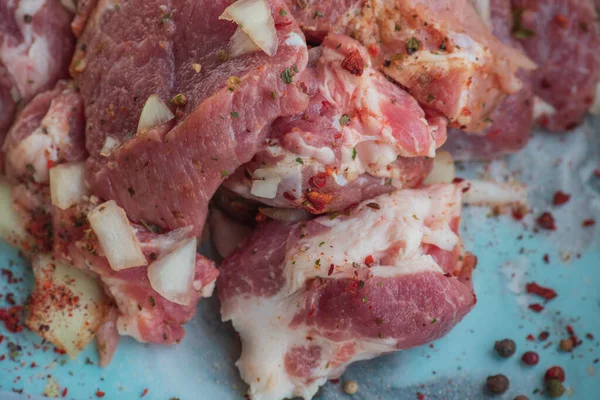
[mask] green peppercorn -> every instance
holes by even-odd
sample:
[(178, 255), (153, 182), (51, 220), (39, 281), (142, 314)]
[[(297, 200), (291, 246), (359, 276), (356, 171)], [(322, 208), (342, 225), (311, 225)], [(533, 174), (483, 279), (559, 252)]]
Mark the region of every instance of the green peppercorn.
[(516, 351), (516, 344), (513, 340), (509, 339), (503, 339), (505, 340), (496, 341), (494, 347), (495, 351), (497, 352), (500, 357), (507, 358), (511, 357)]
[(556, 379), (551, 379), (546, 382), (546, 388), (548, 395), (554, 398), (556, 398), (560, 397), (564, 394), (565, 390), (563, 383), (560, 380)]

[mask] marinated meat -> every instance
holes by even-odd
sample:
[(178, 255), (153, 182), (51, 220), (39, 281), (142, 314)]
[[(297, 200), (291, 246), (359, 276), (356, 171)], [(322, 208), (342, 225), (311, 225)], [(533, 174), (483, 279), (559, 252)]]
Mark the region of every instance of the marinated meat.
[(311, 97), (309, 107), (297, 116), (280, 118), (273, 125), (266, 143), (249, 164), (244, 164), (224, 185), (242, 196), (276, 207), (305, 208), (314, 213), (340, 211), (363, 200), (404, 187), (414, 187), (422, 181), (429, 171), (435, 151), (446, 139), (446, 122), (442, 117), (427, 116), (415, 100), (400, 88), (386, 79), (383, 74), (371, 67), (371, 59), (363, 45), (344, 35), (329, 35), (320, 47), (311, 50), (313, 61), (301, 79)]
[(346, 215), (335, 218), (321, 217), (309, 222), (285, 223), (274, 221), (264, 224), (223, 262), (218, 284), (223, 320), (230, 320), (242, 339), (242, 354), (237, 364), (243, 379), (250, 384), (249, 394), (252, 399), (276, 400), (298, 396), (310, 399), (327, 379), (338, 378), (351, 362), (421, 345), (444, 335), (468, 313), (476, 301), (470, 279), (476, 259), (464, 251), (458, 232), (461, 209), (462, 185), (435, 185), (418, 190), (402, 190), (364, 202)]
[[(90, 155), (88, 162), (88, 179), (94, 193), (104, 199), (113, 199), (125, 209), (130, 220), (151, 222), (169, 230), (191, 225), (196, 235), (200, 235), (206, 218), (208, 202), (219, 185), (242, 164), (249, 161), (265, 138), (267, 128), (278, 116), (293, 115), (306, 108), (308, 99), (296, 85), (296, 76), (304, 71), (307, 61), (307, 48), (299, 28), (280, 0), (269, 0), (268, 4), (276, 31), (277, 51), (273, 58), (261, 51), (234, 57), (230, 45), (237, 24), (219, 19), (231, 1), (203, 1), (175, 0), (166, 5), (161, 1), (134, 0), (116, 5), (112, 1), (100, 0), (79, 40), (71, 70), (80, 84), (87, 119), (86, 145)], [(152, 95), (157, 95), (163, 105), (170, 103), (176, 118), (141, 133), (137, 128), (143, 106)], [(102, 151), (108, 140), (119, 145), (109, 153)]]

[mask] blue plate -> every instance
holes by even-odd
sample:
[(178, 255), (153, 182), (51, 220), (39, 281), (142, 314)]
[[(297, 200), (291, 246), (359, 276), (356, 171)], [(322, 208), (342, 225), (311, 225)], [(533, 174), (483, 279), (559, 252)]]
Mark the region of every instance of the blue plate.
[[(464, 214), (463, 235), (467, 247), (479, 256), (479, 264), (473, 276), (478, 300), (477, 307), (448, 335), (430, 345), (352, 365), (339, 382), (328, 383), (318, 394), (319, 400), (348, 399), (342, 390), (344, 380), (355, 379), (360, 387), (355, 399), (414, 400), (418, 398), (448, 400), (487, 399), (484, 389), (486, 376), (501, 373), (510, 378), (510, 391), (497, 399), (512, 399), (520, 393), (533, 398), (542, 398), (544, 372), (549, 366), (560, 365), (566, 372), (569, 399), (600, 399), (600, 376), (595, 376), (600, 366), (600, 225), (600, 179), (593, 174), (599, 148), (590, 129), (568, 136), (536, 137), (525, 151), (504, 164), (495, 164), (490, 167), (468, 166), (459, 176), (480, 173), (496, 174), (503, 168), (515, 172), (520, 179), (530, 184), (530, 198), (534, 207), (533, 213), (523, 221), (516, 221), (509, 215), (497, 216), (487, 208), (467, 207)], [(240, 344), (230, 324), (220, 323), (217, 299), (201, 301), (197, 317), (186, 326), (188, 333), (181, 345), (169, 348), (140, 344), (128, 338), (122, 339), (112, 364), (105, 369), (98, 368), (95, 346), (90, 346), (74, 361), (53, 352), (51, 345), (45, 352), (41, 338), (30, 332), (10, 334), (0, 325), (0, 334), (6, 336), (0, 346), (0, 353), (8, 357), (0, 363), (0, 400), (34, 398), (43, 394), (45, 386), (53, 382), (67, 389), (66, 399), (96, 399), (97, 390), (105, 393), (105, 400), (138, 399), (148, 388), (146, 399), (242, 399), (246, 389), (233, 364), (240, 354)], [(32, 273), (15, 250), (0, 242), (0, 267), (12, 270), (16, 276), (25, 278), (21, 284), (8, 285), (5, 278), (0, 278), (0, 293), (14, 292), (16, 301), (21, 303), (27, 298), (32, 282)], [(525, 293), (525, 283), (534, 282), (557, 290), (558, 297), (548, 302), (541, 313), (532, 312), (527, 306), (541, 300)], [(494, 340), (510, 338), (517, 342), (517, 354), (510, 359), (500, 359), (493, 351)], [(535, 215), (549, 209), (557, 218), (558, 230), (535, 232)], [(572, 325), (583, 343), (570, 354), (558, 351), (559, 341), (568, 337), (566, 325)], [(559, 208), (551, 206), (552, 195), (558, 188), (574, 194), (570, 202)], [(527, 350), (537, 351), (541, 359), (538, 365), (529, 368), (520, 362), (520, 355)], [(9, 359), (8, 343), (21, 345), (21, 351), (14, 361)], [(595, 227), (583, 228), (580, 221), (586, 218), (598, 218), (599, 222)], [(537, 338), (543, 330), (551, 335), (544, 341)], [(32, 397), (22, 397), (13, 392), (21, 392)], [(549, 263), (543, 260), (547, 253)]]

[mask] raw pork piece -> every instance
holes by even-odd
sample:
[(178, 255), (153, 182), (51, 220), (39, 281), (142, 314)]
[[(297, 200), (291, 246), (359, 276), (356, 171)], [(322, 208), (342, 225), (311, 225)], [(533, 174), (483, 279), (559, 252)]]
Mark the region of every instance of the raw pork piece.
[[(523, 83), (523, 88), (516, 93), (508, 96), (491, 115), (492, 124), (484, 130), (483, 135), (469, 135), (457, 129), (448, 130), (448, 140), (444, 147), (451, 152), (455, 159), (487, 159), (501, 156), (519, 151), (528, 143), (533, 124), (534, 114), (534, 101), (533, 97), (531, 72), (526, 70), (520, 70), (517, 75)], [(511, 4), (511, 0), (490, 0), (489, 3), (480, 2), (488, 5), (489, 9), (481, 10), (482, 18), (492, 26), (494, 34), (506, 44), (519, 48), (519, 43), (512, 37), (513, 18)]]
[(427, 117), (417, 102), (399, 87), (388, 81), (382, 73), (372, 68), (370, 57), (362, 45), (345, 35), (329, 35), (320, 48), (311, 49), (311, 65), (302, 79), (311, 97), (310, 105), (304, 112), (295, 116), (277, 119), (269, 134), (267, 142), (250, 163), (243, 165), (224, 185), (244, 197), (260, 201), (271, 206), (289, 208), (302, 207), (314, 213), (340, 211), (363, 200), (404, 187), (413, 187), (419, 184), (429, 171), (435, 151), (446, 139), (446, 120), (442, 117)]
[(230, 320), (242, 339), (242, 354), (237, 364), (242, 377), (250, 385), (249, 394), (253, 400), (277, 400), (299, 396), (309, 400), (328, 379), (338, 378), (351, 362), (427, 343), (444, 335), (466, 315), (476, 302), (470, 278), (477, 259), (464, 251), (458, 233), (461, 210), (462, 185), (435, 185), (418, 190), (407, 189), (383, 195), (361, 204), (347, 215), (333, 218), (323, 216), (311, 221), (293, 224), (274, 221), (264, 224), (223, 262), (217, 283), (223, 320)]
[(11, 185), (17, 208), (26, 231), (34, 237), (39, 250), (48, 250), (52, 248), (52, 206), (50, 202), (49, 181), (49, 169), (54, 165), (65, 162), (84, 161), (87, 155), (84, 146), (84, 117), (81, 97), (71, 82), (59, 81), (54, 89), (39, 94), (32, 99), (19, 114), (7, 136), (2, 150), (5, 155), (5, 171)]
[(519, 38), (527, 53), (541, 67), (533, 73), (533, 89), (535, 94), (554, 107), (555, 111), (543, 114), (538, 121), (543, 127), (553, 131), (562, 131), (572, 129), (582, 122), (585, 114), (594, 102), (596, 87), (600, 80), (600, 39), (595, 6), (592, 0), (512, 0), (516, 20), (513, 35)]
[[(184, 325), (195, 315), (198, 301), (203, 297), (211, 297), (218, 273), (213, 262), (198, 253), (196, 256), (192, 300), (189, 305), (182, 305), (169, 301), (153, 289), (148, 278), (147, 267), (136, 267), (118, 271), (112, 269), (103, 255), (101, 248), (93, 235), (85, 234), (82, 238), (71, 245), (68, 251), (69, 259), (77, 266), (97, 276), (104, 285), (107, 293), (115, 301), (118, 312), (115, 323), (117, 332), (121, 335), (132, 336), (136, 341), (170, 345), (179, 343), (185, 335)], [(161, 235), (150, 232), (142, 227), (136, 227), (136, 233), (149, 264), (169, 252), (184, 240), (194, 236), (192, 227), (183, 228)], [(107, 336), (100, 336), (100, 341), (110, 343), (111, 352), (105, 356), (109, 359), (116, 346), (112, 341), (110, 331), (113, 327), (107, 326)]]
[[(268, 127), (278, 116), (293, 115), (306, 108), (308, 97), (297, 88), (296, 76), (306, 68), (307, 50), (302, 33), (281, 0), (268, 0), (277, 35), (278, 50), (272, 58), (260, 50), (233, 58), (229, 44), (237, 27), (235, 23), (219, 19), (230, 2), (226, 0), (175, 0), (166, 5), (162, 1), (135, 0), (118, 3), (102, 0), (94, 10), (79, 41), (71, 70), (79, 81), (86, 112), (86, 145), (90, 155), (88, 162), (88, 180), (96, 195), (104, 199), (114, 199), (125, 210), (132, 221), (153, 223), (170, 230), (191, 224), (197, 237), (201, 234), (207, 211), (207, 203), (223, 180), (238, 167), (251, 159), (264, 139)], [(148, 98), (155, 94), (172, 107), (176, 117), (152, 129), (136, 133), (141, 111)], [(101, 150), (109, 143), (120, 145), (111, 152)]]
[(328, 2), (313, 0), (287, 0), (294, 14), (308, 36), (319, 36), (327, 32), (342, 32), (356, 38), (367, 47), (376, 60), (376, 65), (405, 88), (422, 104), (441, 113), (450, 119), (451, 126), (472, 132), (479, 132), (489, 125), (487, 118), (508, 94), (516, 93), (523, 85), (515, 75), (518, 67), (533, 68), (533, 63), (517, 50), (503, 44), (494, 37), (468, 0), (339, 0)]
[(60, 0), (2, 0), (0, 6), (0, 106), (0, 145), (9, 127), (18, 105), (29, 101), (39, 92), (52, 88), (58, 79), (68, 77), (68, 67), (74, 48), (75, 41), (70, 29), (72, 14), (62, 5)]

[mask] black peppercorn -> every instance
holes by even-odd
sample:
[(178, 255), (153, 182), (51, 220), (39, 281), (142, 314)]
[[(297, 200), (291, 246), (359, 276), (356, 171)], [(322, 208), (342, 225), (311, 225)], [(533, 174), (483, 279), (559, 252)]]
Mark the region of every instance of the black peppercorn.
[(508, 358), (515, 354), (516, 350), (516, 344), (513, 340), (509, 339), (505, 339), (503, 340), (495, 342), (494, 348), (500, 357)]
[(492, 376), (488, 376), (486, 383), (487, 388), (491, 393), (496, 394), (503, 394), (508, 390), (509, 386), (509, 380), (505, 375), (499, 374)]

